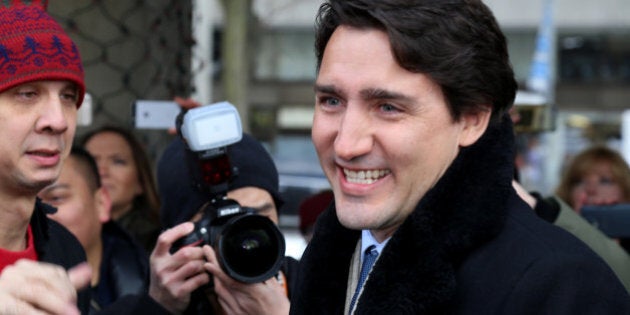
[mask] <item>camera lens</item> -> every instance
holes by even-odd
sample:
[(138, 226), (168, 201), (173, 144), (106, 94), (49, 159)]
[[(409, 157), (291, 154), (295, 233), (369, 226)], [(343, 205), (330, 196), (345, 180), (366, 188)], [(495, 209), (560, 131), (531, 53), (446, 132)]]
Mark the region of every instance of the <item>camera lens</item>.
[(268, 279), (278, 272), (285, 250), (284, 238), (274, 223), (266, 217), (253, 214), (238, 216), (228, 222), (220, 235), (218, 240), (219, 258), (226, 273), (237, 280), (248, 283), (260, 282)]

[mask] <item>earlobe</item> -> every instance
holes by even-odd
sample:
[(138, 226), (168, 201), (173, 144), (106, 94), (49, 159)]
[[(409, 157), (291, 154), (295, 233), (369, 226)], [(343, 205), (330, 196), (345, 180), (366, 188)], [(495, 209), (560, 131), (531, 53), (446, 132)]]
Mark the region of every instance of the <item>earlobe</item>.
[(488, 126), (490, 118), (492, 112), (490, 107), (484, 107), (483, 109), (477, 110), (470, 112), (462, 114), (461, 119), (462, 124), (463, 122), (463, 127), (459, 143), (460, 147), (465, 147), (474, 144), (484, 133)]

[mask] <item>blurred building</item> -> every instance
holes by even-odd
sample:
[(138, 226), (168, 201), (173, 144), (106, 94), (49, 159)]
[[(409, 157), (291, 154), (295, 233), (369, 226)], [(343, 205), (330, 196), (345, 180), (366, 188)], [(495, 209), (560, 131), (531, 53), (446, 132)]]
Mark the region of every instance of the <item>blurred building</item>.
[[(220, 78), (222, 68), (221, 43), (224, 19), (222, 7), (219, 0), (159, 0), (143, 1), (49, 0), (49, 11), (65, 26), (76, 41), (85, 61), (87, 83), (93, 104), (88, 125), (79, 128), (79, 134), (98, 125), (114, 123), (133, 127), (131, 105), (135, 99), (171, 99), (176, 95), (190, 95), (208, 88), (212, 102), (223, 100)], [(520, 144), (524, 154), (532, 158), (526, 170), (530, 187), (546, 192), (551, 190), (567, 157), (593, 142), (606, 142), (613, 146), (621, 146), (621, 112), (630, 107), (630, 0), (555, 0), (553, 13), (555, 29), (554, 98), (552, 102), (551, 123), (546, 127), (523, 131)], [(312, 86), (315, 77), (314, 34), (313, 30), (314, 16), (322, 0), (250, 0), (252, 6), (248, 40), (249, 83), (247, 92), (249, 125), (251, 132), (266, 143), (275, 156), (287, 186), (304, 185), (303, 194), (326, 186), (310, 140), (310, 128), (314, 98)], [(545, 0), (484, 0), (494, 12), (508, 39), (511, 57), (518, 81), (524, 84), (529, 72)], [(163, 131), (137, 130), (138, 134), (147, 145), (153, 158), (157, 158), (170, 137)], [(204, 71), (211, 68), (209, 87), (194, 86), (194, 78)], [(195, 44), (211, 43), (206, 51), (195, 50)], [(296, 210), (293, 202), (284, 210), (291, 215)], [(194, 10), (201, 2), (205, 8), (202, 13)], [(207, 24), (198, 23), (200, 19), (212, 21)]]
[[(544, 110), (548, 124), (539, 128), (525, 130), (519, 140), (529, 163), (524, 171), (525, 184), (547, 193), (552, 190), (567, 158), (592, 143), (605, 143), (620, 149), (621, 137), (621, 113), (630, 107), (630, 14), (630, 0), (554, 0), (553, 5), (555, 45), (553, 69), (553, 97), (550, 110)], [(254, 0), (254, 12), (258, 18), (256, 30), (256, 54), (252, 55), (252, 76), (251, 105), (254, 112), (273, 111), (274, 138), (308, 133), (313, 102), (311, 83), (315, 79), (312, 29), (313, 14), (321, 1)], [(544, 0), (521, 1), (513, 0), (485, 0), (486, 4), (493, 10), (508, 39), (511, 58), (517, 77), (523, 90), (529, 73), (536, 44), (536, 38), (544, 11)], [(260, 130), (273, 130), (261, 123)]]

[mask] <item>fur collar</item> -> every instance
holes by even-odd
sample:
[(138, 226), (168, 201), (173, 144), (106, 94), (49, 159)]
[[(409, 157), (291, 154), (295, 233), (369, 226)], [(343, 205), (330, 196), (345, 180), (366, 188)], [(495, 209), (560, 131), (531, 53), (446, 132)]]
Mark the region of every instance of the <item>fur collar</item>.
[[(500, 124), (491, 125), (478, 142), (471, 146), (463, 149), (437, 184), (423, 198), (414, 211), (394, 234), (383, 251), (373, 270), (358, 304), (357, 314), (370, 313), (384, 314), (395, 313), (443, 313), (456, 292), (456, 272), (460, 264), (473, 251), (497, 235), (503, 227), (506, 215), (508, 197), (512, 190), (511, 182), (513, 174), (514, 145), (512, 125), (506, 114)], [(361, 232), (345, 229), (337, 220), (333, 204), (318, 220), (314, 237), (302, 258), (301, 265), (301, 279), (296, 298), (291, 302), (296, 314), (343, 314), (349, 265), (356, 244)]]

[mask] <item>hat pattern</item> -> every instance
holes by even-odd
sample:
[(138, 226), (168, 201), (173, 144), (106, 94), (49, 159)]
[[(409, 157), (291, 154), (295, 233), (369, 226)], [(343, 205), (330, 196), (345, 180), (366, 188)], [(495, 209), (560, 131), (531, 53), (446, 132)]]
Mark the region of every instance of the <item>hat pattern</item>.
[(76, 83), (80, 91), (78, 104), (80, 105), (85, 91), (84, 78), (84, 72), (79, 52), (75, 44), (56, 21), (43, 10), (42, 2), (36, 1), (29, 1), (30, 5), (19, 2), (10, 4), (3, 0), (0, 5), (0, 91), (4, 91), (17, 85), (36, 80), (68, 80)]

